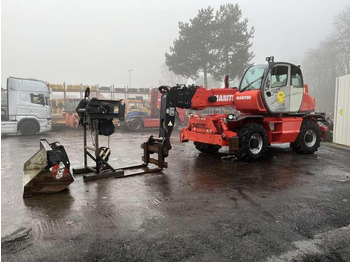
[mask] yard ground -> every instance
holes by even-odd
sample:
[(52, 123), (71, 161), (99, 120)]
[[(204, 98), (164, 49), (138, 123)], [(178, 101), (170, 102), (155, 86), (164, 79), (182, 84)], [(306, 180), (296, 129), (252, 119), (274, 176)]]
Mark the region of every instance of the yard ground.
[[(3, 136), (1, 149), (2, 243), (2, 261), (350, 261), (350, 149), (330, 144), (324, 143), (314, 155), (297, 155), (290, 150), (288, 145), (271, 148), (266, 159), (258, 163), (248, 163), (222, 159), (223, 154), (209, 155), (198, 152), (191, 143), (178, 143), (178, 133), (174, 133), (172, 140), (173, 147), (168, 158), (169, 166), (164, 172), (119, 179), (113, 178), (84, 182), (81, 176), (75, 176), (75, 181), (66, 191), (52, 195), (22, 199), (22, 171), (24, 162), (39, 149), (39, 138), (46, 138), (50, 142), (58, 141), (65, 146), (72, 167), (82, 167), (82, 131), (59, 130), (30, 137), (20, 136)], [(141, 163), (142, 150), (139, 145), (152, 134), (158, 134), (156, 130), (139, 133), (117, 132), (111, 136), (112, 154), (109, 161), (115, 168)], [(102, 137), (101, 144), (107, 140)]]

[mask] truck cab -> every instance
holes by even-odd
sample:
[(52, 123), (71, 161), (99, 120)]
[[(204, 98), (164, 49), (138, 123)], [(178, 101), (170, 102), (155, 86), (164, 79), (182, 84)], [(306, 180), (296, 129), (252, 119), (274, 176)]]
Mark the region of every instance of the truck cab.
[(1, 124), (1, 133), (3, 134), (19, 132), (24, 135), (33, 135), (39, 132), (51, 131), (52, 128), (51, 123), (50, 90), (50, 89), (45, 82), (38, 80), (9, 77), (7, 80), (7, 106), (2, 107)]

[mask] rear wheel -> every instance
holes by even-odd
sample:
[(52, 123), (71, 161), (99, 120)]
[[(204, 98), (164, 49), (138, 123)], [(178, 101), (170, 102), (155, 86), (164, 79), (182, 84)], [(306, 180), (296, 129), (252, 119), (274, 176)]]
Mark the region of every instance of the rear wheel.
[(266, 153), (268, 149), (268, 140), (266, 131), (263, 126), (253, 123), (255, 124), (247, 124), (240, 130), (238, 134), (239, 138), (239, 144), (238, 159), (249, 162), (251, 161), (253, 162), (261, 159)]
[(316, 123), (317, 122), (308, 121), (304, 121), (301, 126), (299, 135), (298, 136), (294, 142), (290, 143), (290, 147), (297, 153), (302, 154), (312, 154), (316, 151), (317, 151), (320, 145), (322, 135)]
[(19, 128), (19, 129), (23, 136), (24, 135), (33, 135), (39, 132), (38, 124), (31, 120), (27, 120), (27, 121), (22, 122)]
[(201, 152), (209, 154), (217, 153), (221, 146), (217, 145), (210, 144), (198, 142), (194, 142), (194, 144), (197, 150), (199, 150)]
[(142, 124), (142, 120), (139, 118), (135, 118), (131, 120), (128, 126), (131, 131), (139, 131), (141, 130), (143, 125)]

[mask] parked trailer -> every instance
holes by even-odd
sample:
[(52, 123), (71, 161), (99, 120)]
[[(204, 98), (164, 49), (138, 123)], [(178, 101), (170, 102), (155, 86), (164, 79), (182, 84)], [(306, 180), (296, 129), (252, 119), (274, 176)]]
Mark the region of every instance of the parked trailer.
[(51, 123), (50, 90), (50, 89), (45, 82), (39, 80), (10, 77), (7, 80), (7, 91), (4, 90), (2, 95), (6, 95), (6, 103), (2, 104), (1, 117), (1, 134), (15, 133), (19, 132), (24, 135), (32, 135), (38, 132), (44, 132), (51, 131), (52, 128)]

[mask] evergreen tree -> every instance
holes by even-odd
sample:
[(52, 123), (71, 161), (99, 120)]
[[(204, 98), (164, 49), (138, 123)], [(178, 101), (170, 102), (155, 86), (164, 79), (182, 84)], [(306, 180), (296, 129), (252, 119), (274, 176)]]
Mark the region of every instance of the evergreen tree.
[(209, 7), (208, 8), (199, 10), (198, 15), (187, 23), (179, 22), (179, 38), (174, 41), (174, 45), (170, 49), (170, 53), (166, 53), (166, 64), (169, 68), (169, 70), (177, 74), (194, 79), (198, 78), (200, 72), (204, 73), (205, 84), (207, 84), (207, 77), (208, 71), (212, 68), (215, 57), (211, 46), (213, 41), (214, 12), (213, 8)]
[(170, 70), (177, 74), (194, 79), (198, 78), (200, 73), (203, 73), (204, 82), (204, 86), (208, 88), (208, 75), (212, 75), (217, 80), (222, 80), (225, 74), (229, 74), (232, 79), (242, 74), (244, 69), (248, 66), (254, 54), (248, 50), (252, 45), (250, 41), (254, 33), (254, 27), (249, 30), (247, 27), (248, 19), (242, 19), (242, 14), (237, 4), (228, 4), (220, 6), (214, 17), (214, 9), (210, 7), (200, 10), (195, 18), (191, 19), (188, 23), (179, 22), (179, 37), (174, 42), (173, 46), (170, 47), (170, 52), (166, 54), (166, 64)]
[(223, 75), (230, 75), (231, 79), (239, 77), (243, 74), (244, 69), (248, 67), (251, 60), (254, 57), (253, 52), (248, 51), (252, 44), (250, 41), (254, 33), (254, 26), (249, 31), (247, 26), (248, 20), (246, 19), (242, 19), (242, 13), (237, 4), (220, 5), (219, 11), (216, 12), (215, 25), (215, 33), (216, 35), (213, 47), (216, 51), (216, 62), (214, 67), (211, 71), (215, 79), (219, 80), (223, 78)]

